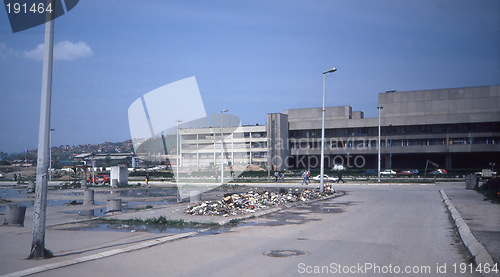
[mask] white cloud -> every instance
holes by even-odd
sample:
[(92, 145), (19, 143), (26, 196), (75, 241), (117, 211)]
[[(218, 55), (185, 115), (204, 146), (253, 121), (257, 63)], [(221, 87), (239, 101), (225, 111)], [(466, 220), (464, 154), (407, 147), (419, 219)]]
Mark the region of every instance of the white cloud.
[(42, 60), (43, 58), (43, 44), (39, 44), (34, 50), (26, 51), (24, 55), (25, 55), (26, 58), (37, 60)]
[(14, 55), (14, 51), (12, 49), (8, 48), (6, 44), (2, 42), (0, 44), (0, 59), (5, 59), (9, 56)]
[[(65, 40), (54, 45), (54, 60), (67, 61), (71, 61), (75, 60), (79, 58), (85, 58), (89, 57), (93, 55), (93, 51), (85, 42), (81, 42), (73, 43), (69, 41)], [(43, 60), (43, 53), (44, 45), (40, 43), (35, 49), (25, 52), (24, 55), (27, 58), (37, 60)]]

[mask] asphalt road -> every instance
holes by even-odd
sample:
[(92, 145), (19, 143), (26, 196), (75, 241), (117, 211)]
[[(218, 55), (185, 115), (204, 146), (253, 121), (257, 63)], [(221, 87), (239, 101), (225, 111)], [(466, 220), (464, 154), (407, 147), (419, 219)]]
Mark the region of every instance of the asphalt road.
[[(457, 236), (440, 196), (438, 186), (413, 186), (343, 186), (339, 188), (348, 191), (347, 195), (330, 200), (304, 205), (260, 218), (251, 219), (223, 233), (189, 238), (145, 249), (42, 273), (35, 276), (298, 276), (309, 275), (364, 276), (480, 276), (469, 273), (460, 274), (460, 268), (470, 263), (470, 258)], [(298, 254), (284, 257), (270, 257), (265, 253), (289, 255)], [(289, 250), (270, 252), (274, 250)]]

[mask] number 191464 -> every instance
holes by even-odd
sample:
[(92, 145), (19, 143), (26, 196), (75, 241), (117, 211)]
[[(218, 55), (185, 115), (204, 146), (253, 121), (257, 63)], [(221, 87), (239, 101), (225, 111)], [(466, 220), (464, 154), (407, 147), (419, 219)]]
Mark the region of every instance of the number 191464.
[(14, 14), (25, 13), (23, 14), (32, 13), (34, 14), (39, 13), (47, 13), (45, 12), (51, 13), (53, 12), (52, 8), (51, 3), (50, 3), (46, 5), (43, 3), (35, 3), (31, 4), (23, 3), (10, 3), (6, 4), (7, 13), (16, 13)]

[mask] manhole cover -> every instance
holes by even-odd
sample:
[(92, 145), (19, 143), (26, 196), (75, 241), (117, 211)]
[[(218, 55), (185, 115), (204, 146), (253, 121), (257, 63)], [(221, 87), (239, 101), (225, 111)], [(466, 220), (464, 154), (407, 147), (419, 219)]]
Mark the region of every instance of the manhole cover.
[(272, 257), (281, 257), (298, 256), (305, 255), (306, 253), (306, 252), (298, 250), (271, 250), (263, 253), (264, 255)]

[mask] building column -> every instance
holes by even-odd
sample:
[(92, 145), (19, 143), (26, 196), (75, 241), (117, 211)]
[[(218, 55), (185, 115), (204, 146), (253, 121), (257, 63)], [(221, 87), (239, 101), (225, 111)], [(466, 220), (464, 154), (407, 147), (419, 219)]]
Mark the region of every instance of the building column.
[(388, 169), (389, 169), (390, 160), (390, 156), (391, 155), (387, 154), (385, 156), (384, 154), (384, 159), (383, 168)]
[(452, 158), (451, 154), (446, 154), (445, 157), (445, 168), (447, 169), (451, 169), (452, 167)]

